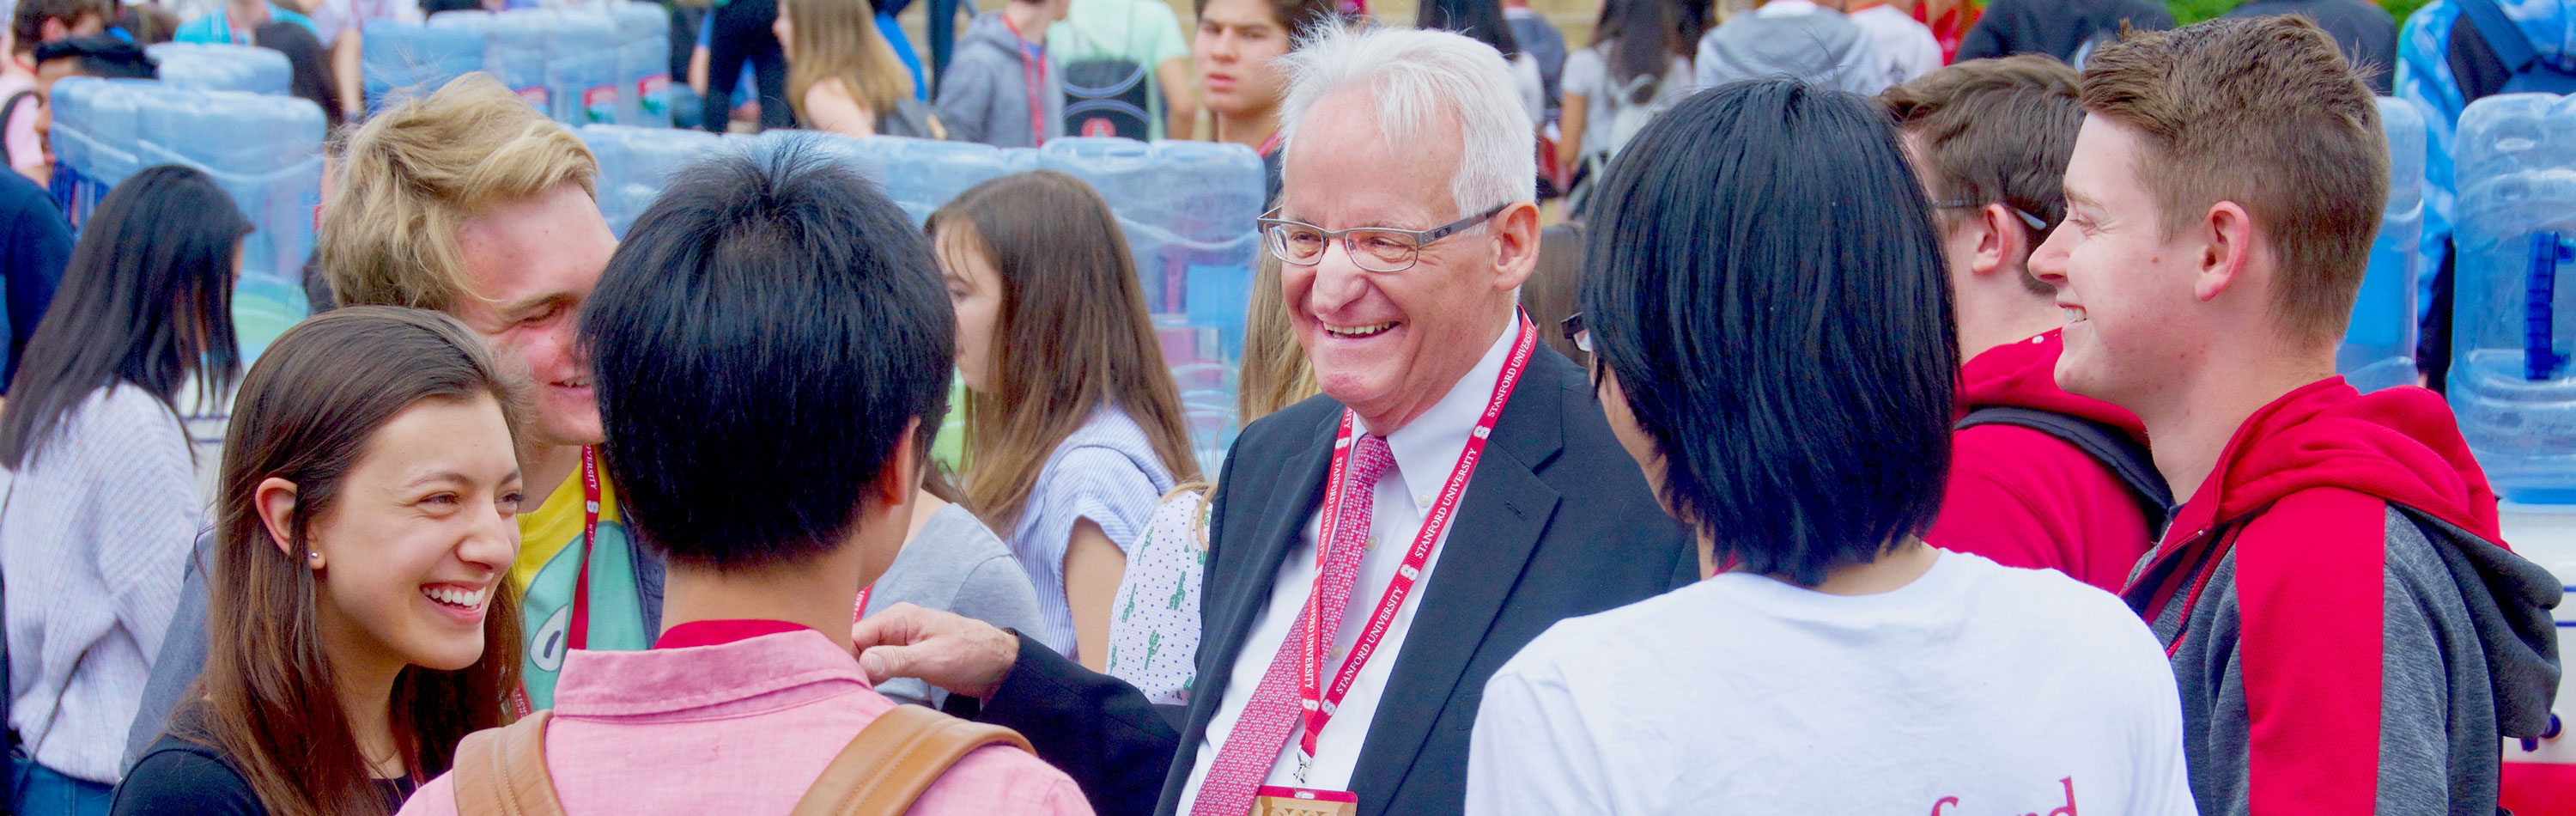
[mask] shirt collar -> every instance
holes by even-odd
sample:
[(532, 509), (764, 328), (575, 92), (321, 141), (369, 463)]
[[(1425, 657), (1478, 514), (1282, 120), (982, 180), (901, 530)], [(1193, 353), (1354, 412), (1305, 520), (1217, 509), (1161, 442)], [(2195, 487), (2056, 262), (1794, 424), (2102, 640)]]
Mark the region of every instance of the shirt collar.
[(1753, 11), (1756, 17), (1767, 18), (1802, 16), (1817, 12), (1822, 8), (1809, 0), (1771, 0)]
[(1486, 406), (1517, 337), (1518, 320), (1516, 315), (1470, 371), (1454, 384), (1447, 394), (1412, 422), (1387, 435), (1386, 439), (1404, 484), (1421, 509), (1427, 512), (1430, 503), (1420, 497), (1438, 490), (1448, 478)]
[(656, 649), (688, 648), (721, 645), (772, 634), (805, 630), (810, 627), (786, 621), (753, 619), (749, 620), (716, 620), (692, 621), (675, 625), (663, 632), (651, 648)]
[(571, 650), (566, 655), (554, 697), (554, 710), (565, 716), (628, 716), (710, 711), (758, 703), (772, 707), (786, 699), (826, 696), (870, 688), (855, 659), (821, 633), (801, 626), (793, 630), (694, 648), (668, 648), (639, 651)]

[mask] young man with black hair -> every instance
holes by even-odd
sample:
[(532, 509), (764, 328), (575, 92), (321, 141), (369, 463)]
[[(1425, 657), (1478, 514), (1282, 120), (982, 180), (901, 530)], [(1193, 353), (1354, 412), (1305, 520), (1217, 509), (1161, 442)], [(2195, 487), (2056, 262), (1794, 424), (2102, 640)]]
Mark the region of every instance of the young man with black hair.
[(2132, 35), (2097, 52), (2083, 74), (2084, 121), (2064, 178), (2070, 215), (2030, 259), (2069, 320), (2056, 377), (2068, 390), (2133, 409), (2150, 432), (2156, 466), (2187, 501), (2124, 595), (2163, 641), (2179, 682), (2194, 793), (2203, 814), (2277, 813), (2492, 814), (2497, 810), (2501, 736), (2536, 737), (2546, 725), (2560, 669), (2550, 614), (2561, 589), (2549, 572), (2511, 553), (2499, 538), (2497, 501), (2441, 398), (2411, 386), (2359, 394), (2335, 374), (2335, 351), (2358, 293), (2386, 191), (2388, 158), (2373, 97), (2322, 29), (2298, 17), (2220, 19), (2172, 31)]
[[(884, 572), (901, 545), (921, 474), (915, 437), (944, 413), (954, 320), (927, 243), (903, 212), (855, 172), (792, 142), (760, 154), (717, 158), (683, 169), (614, 255), (581, 319), (581, 341), (591, 352), (609, 472), (624, 490), (631, 527), (670, 562), (662, 635), (646, 652), (573, 651), (567, 656), (549, 719), (536, 726), (552, 792), (575, 813), (788, 813), (855, 736), (897, 708), (871, 689), (851, 651), (852, 599)], [(1089, 814), (1091, 810), (1068, 777), (1021, 750), (988, 745), (966, 754), (913, 803), (913, 814)], [(402, 809), (404, 814), (446, 814), (494, 793), (460, 772), (430, 782)], [(459, 771), (473, 770), (484, 732), (460, 748)]]
[(1879, 100), (1895, 120), (1914, 170), (1932, 199), (1955, 300), (1955, 322), (1963, 360), (1955, 408), (1954, 454), (1941, 516), (1924, 538), (1936, 546), (1982, 555), (2008, 566), (2055, 569), (2108, 592), (2118, 592), (2162, 524), (2171, 498), (2146, 453), (2144, 429), (2133, 414), (2109, 403), (2069, 394), (2058, 387), (2053, 373), (2062, 345), (2055, 289), (2029, 274), (2028, 254), (2056, 228), (2066, 212), (2060, 179), (2082, 118), (2075, 71), (2050, 57), (2022, 55), (1953, 65), (1881, 93)]

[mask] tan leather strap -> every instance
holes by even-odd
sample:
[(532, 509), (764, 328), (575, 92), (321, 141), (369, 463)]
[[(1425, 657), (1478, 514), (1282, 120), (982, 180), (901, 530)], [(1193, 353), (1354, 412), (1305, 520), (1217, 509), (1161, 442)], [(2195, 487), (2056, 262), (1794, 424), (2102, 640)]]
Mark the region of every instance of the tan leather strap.
[(916, 799), (955, 763), (977, 748), (998, 743), (1034, 753), (1027, 740), (1011, 729), (959, 719), (925, 707), (900, 704), (865, 727), (827, 767), (794, 808), (790, 816), (899, 816), (909, 810)]
[(468, 734), (458, 746), (452, 779), (459, 816), (564, 816), (545, 766), (543, 739), (551, 711), (539, 711), (508, 726)]

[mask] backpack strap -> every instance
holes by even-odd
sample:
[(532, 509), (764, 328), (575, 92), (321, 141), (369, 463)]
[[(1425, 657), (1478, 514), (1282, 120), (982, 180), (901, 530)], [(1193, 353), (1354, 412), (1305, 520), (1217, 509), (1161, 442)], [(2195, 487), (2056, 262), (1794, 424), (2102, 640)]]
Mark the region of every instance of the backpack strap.
[(2149, 520), (2151, 539), (2161, 532), (2173, 513), (2175, 503), (2168, 485), (2155, 467), (2147, 448), (2123, 431), (2112, 426), (2061, 413), (2013, 406), (1983, 406), (1974, 409), (1952, 426), (1955, 431), (1982, 425), (2009, 425), (2039, 431), (2072, 445), (2103, 464), (2127, 487)]
[(468, 734), (457, 748), (452, 779), (459, 816), (563, 816), (563, 811), (545, 767), (543, 739), (551, 711), (539, 711), (508, 726)]
[(925, 790), (966, 754), (988, 745), (1005, 745), (1035, 753), (1019, 733), (1004, 727), (962, 720), (922, 706), (898, 705), (866, 726), (831, 762), (790, 813), (794, 816), (901, 816)]
[(15, 156), (10, 153), (5, 134), (8, 126), (24, 103), (37, 96), (37, 91), (31, 89), (21, 91), (10, 96), (5, 103), (0, 103), (0, 163), (5, 163), (10, 169), (16, 166)]
[(2530, 68), (2538, 53), (2521, 30), (2494, 0), (2458, 0), (2460, 15), (2472, 25), (2508, 72), (2518, 74)]

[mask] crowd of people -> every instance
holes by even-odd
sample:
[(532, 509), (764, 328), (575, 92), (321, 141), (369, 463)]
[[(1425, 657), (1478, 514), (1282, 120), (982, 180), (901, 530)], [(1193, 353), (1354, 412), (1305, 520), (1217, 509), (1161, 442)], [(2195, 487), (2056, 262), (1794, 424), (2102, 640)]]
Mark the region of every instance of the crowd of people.
[[(1604, 0), (1592, 43), (1568, 44), (1521, 2), (1426, 2), (1423, 27), (1385, 27), (1325, 0), (1198, 0), (1188, 43), (1166, 5), (1138, 0), (1012, 0), (968, 22), (946, 70), (924, 70), (886, 11), (854, 0), (729, 0), (674, 28), (719, 130), (738, 108), (761, 126), (1028, 145), (1065, 135), (1207, 136), (1253, 148), (1269, 170), (1236, 392), (1241, 434), (1213, 474), (1202, 470), (1117, 216), (1082, 180), (1039, 170), (977, 184), (918, 222), (811, 137), (767, 140), (687, 164), (621, 239), (597, 209), (598, 163), (576, 135), (479, 72), (376, 112), (330, 67), (313, 90), (344, 113), (316, 226), (317, 308), (245, 366), (230, 299), (251, 222), (203, 171), (155, 166), (116, 184), (74, 235), (11, 131), (0, 193), (10, 370), (0, 413), (0, 540), (11, 812), (34, 814), (751, 813), (1086, 814), (2278, 813), (2495, 814), (2502, 740), (2552, 729), (2560, 583), (2502, 541), (2495, 498), (2440, 395), (2419, 387), (2357, 393), (2334, 368), (2390, 184), (2371, 61), (2331, 20), (2249, 13), (2177, 28), (2152, 4), (1765, 2), (1725, 18), (1667, 0)], [(148, 30), (269, 45), (284, 24), (354, 71), (357, 25), (419, 11), (228, 0), (180, 23), (73, 0), (16, 0), (11, 34), (42, 157), (43, 89), (63, 75), (149, 76)], [(203, 488), (184, 417), (229, 400), (220, 458)], [(2405, 72), (2400, 83), (2475, 99), (2512, 83)], [(963, 418), (962, 457), (942, 464), (934, 443), (952, 411)]]

